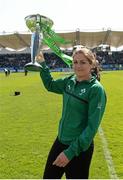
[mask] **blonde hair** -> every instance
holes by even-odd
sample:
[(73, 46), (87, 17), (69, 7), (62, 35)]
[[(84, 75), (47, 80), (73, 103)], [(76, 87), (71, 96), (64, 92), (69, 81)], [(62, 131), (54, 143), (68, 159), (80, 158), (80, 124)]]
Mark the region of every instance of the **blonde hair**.
[(72, 57), (74, 58), (75, 55), (78, 54), (82, 53), (88, 60), (89, 63), (95, 66), (96, 62), (96, 59), (93, 53), (90, 49), (87, 48), (82, 46), (78, 46), (78, 47), (75, 48), (77, 49), (74, 49)]

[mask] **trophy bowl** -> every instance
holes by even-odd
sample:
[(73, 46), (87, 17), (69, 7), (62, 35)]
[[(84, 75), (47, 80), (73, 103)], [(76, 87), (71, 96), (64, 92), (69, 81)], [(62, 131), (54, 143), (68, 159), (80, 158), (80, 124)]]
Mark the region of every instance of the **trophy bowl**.
[(26, 15), (25, 19), (27, 27), (31, 30), (31, 32), (37, 31), (36, 30), (37, 23), (39, 23), (40, 27), (40, 31), (41, 30), (41, 26), (44, 25), (46, 25), (50, 27), (50, 29), (53, 25), (53, 21), (49, 18), (45, 16), (38, 14), (35, 14), (27, 16)]

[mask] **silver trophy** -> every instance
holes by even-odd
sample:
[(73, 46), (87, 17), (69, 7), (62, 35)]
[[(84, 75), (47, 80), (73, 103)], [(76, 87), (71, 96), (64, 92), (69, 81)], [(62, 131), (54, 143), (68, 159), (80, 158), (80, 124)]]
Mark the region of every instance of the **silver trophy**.
[(39, 14), (34, 14), (36, 15), (30, 15), (26, 17), (25, 18), (26, 23), (27, 27), (31, 30), (32, 33), (31, 38), (31, 62), (25, 65), (25, 70), (32, 71), (40, 71), (41, 67), (41, 65), (37, 62), (36, 61), (36, 57), (42, 47), (43, 43), (43, 33), (42, 29), (43, 25), (49, 25), (47, 26), (52, 27), (53, 23), (54, 22), (50, 19), (46, 17)]

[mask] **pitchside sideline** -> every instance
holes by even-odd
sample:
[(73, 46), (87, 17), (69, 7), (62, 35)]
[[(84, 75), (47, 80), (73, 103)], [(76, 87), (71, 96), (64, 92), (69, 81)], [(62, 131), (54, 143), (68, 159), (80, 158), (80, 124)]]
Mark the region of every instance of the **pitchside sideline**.
[[(38, 73), (30, 73), (26, 76), (24, 76), (24, 73), (13, 73), (6, 78), (4, 73), (0, 73), (0, 179), (41, 179), (43, 172), (44, 166), (47, 156), (50, 147), (57, 133), (58, 120), (59, 120), (61, 112), (62, 100), (62, 96), (47, 92), (43, 86)], [(123, 141), (123, 119), (122, 121), (123, 113), (122, 109), (123, 105), (123, 71), (108, 71), (106, 72), (102, 72), (101, 81), (105, 88), (106, 89), (108, 101), (105, 114), (99, 131), (95, 138), (95, 150), (91, 166), (90, 173), (90, 179), (123, 179), (123, 153), (122, 149)], [(62, 77), (68, 75), (68, 73), (55, 73), (51, 73), (55, 78)], [(20, 95), (15, 96), (15, 91), (20, 92)]]

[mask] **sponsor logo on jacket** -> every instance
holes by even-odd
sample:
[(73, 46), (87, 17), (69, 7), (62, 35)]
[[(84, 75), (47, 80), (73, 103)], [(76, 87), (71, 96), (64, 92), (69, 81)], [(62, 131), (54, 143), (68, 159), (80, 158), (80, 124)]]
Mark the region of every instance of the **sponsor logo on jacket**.
[(81, 95), (85, 93), (86, 91), (86, 89), (84, 87), (82, 90), (81, 88), (79, 95)]

